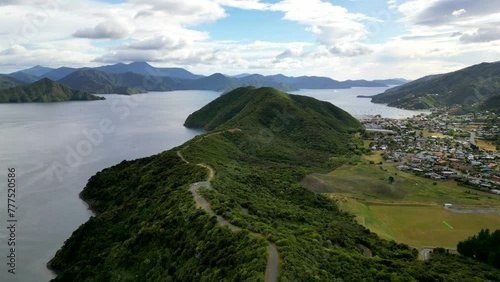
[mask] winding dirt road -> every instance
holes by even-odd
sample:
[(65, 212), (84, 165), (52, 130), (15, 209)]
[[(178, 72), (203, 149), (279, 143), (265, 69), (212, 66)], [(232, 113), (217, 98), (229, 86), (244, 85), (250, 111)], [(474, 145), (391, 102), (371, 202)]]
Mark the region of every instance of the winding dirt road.
[[(209, 175), (206, 181), (198, 182), (192, 184), (189, 189), (191, 192), (193, 197), (196, 202), (198, 207), (200, 207), (204, 210), (211, 216), (215, 216), (218, 222), (222, 226), (227, 226), (233, 231), (237, 231), (242, 229), (242, 228), (232, 224), (228, 221), (222, 217), (218, 215), (211, 209), (210, 205), (197, 191), (199, 188), (204, 187), (210, 190), (214, 190), (210, 182), (215, 175), (215, 170), (208, 165), (201, 163), (197, 164), (197, 165), (206, 169), (209, 171)], [(269, 253), (268, 260), (265, 273), (265, 282), (274, 282), (278, 281), (278, 274), (280, 258), (279, 253), (276, 246), (270, 243), (267, 248)], [(190, 164), (190, 162), (185, 159), (180, 150), (176, 153), (185, 163)], [(250, 235), (255, 236), (262, 237), (262, 235), (254, 232), (250, 232)]]

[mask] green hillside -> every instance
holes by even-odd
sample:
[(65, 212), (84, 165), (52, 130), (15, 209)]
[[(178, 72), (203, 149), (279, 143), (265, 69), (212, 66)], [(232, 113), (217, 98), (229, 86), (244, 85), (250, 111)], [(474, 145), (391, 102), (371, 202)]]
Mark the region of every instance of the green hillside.
[[(353, 216), (340, 211), (333, 200), (303, 188), (300, 183), (305, 176), (313, 172), (329, 171), (347, 162), (356, 162), (363, 145), (356, 136), (361, 127), (355, 119), (337, 107), (308, 97), (290, 95), (273, 89), (248, 87), (237, 89), (220, 97), (188, 118), (186, 126), (213, 128), (212, 132), (197, 137), (176, 148), (151, 157), (133, 161), (126, 161), (98, 173), (90, 179), (81, 195), (98, 214), (73, 233), (49, 264), (59, 275), (54, 281), (266, 281), (264, 273), (269, 267), (267, 245), (275, 245), (279, 253), (278, 281), (468, 281), (492, 281), (500, 276), (500, 271), (465, 258), (433, 253), (431, 261), (417, 261), (417, 251), (401, 244), (384, 240), (355, 222)], [(218, 225), (216, 218), (199, 209), (189, 190), (193, 183), (205, 180), (210, 173), (206, 168), (213, 169), (215, 176), (211, 181), (212, 190), (200, 188), (199, 192), (209, 203), (214, 212), (242, 230)]]
[(429, 76), (387, 90), (383, 93), (373, 96), (372, 102), (377, 103), (386, 103), (390, 106), (409, 109), (425, 109), (437, 107), (456, 105), (469, 105), (483, 101), (492, 96), (500, 93), (500, 62), (494, 63), (484, 63), (453, 72), (445, 74)]
[(198, 111), (190, 115), (185, 122), (186, 127), (199, 127), (208, 130), (221, 130), (233, 128), (239, 128), (243, 130), (260, 130), (264, 127), (267, 135), (279, 137), (287, 141), (291, 141), (290, 147), (294, 147), (298, 143), (309, 149), (320, 149), (321, 151), (342, 153), (346, 151), (352, 138), (351, 133), (360, 131), (363, 127), (357, 120), (341, 109), (327, 102), (322, 102), (310, 97), (287, 94), (272, 88), (261, 88), (247, 87), (237, 89), (213, 101)]
[(500, 113), (500, 94), (496, 95), (495, 95), (483, 101), (483, 102), (479, 104), (479, 109), (482, 110), (489, 110), (498, 113)]
[(23, 83), (13, 78), (6, 75), (1, 75), (0, 73), (0, 90), (14, 87), (23, 85)]
[(105, 98), (98, 97), (82, 91), (72, 89), (66, 86), (57, 83), (49, 79), (44, 78), (32, 84), (1, 90), (0, 91), (0, 103), (12, 103), (35, 102), (51, 102), (74, 101), (101, 100)]

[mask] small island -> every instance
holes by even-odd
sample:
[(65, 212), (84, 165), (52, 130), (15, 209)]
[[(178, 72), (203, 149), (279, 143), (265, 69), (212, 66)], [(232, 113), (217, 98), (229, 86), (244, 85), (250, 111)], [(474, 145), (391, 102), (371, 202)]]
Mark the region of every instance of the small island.
[(62, 85), (47, 78), (43, 78), (43, 79), (28, 85), (13, 87), (6, 89), (0, 90), (0, 103), (28, 103), (32, 102), (43, 103), (52, 102), (75, 101), (105, 100), (105, 98), (96, 96), (83, 91), (73, 89), (69, 87)]

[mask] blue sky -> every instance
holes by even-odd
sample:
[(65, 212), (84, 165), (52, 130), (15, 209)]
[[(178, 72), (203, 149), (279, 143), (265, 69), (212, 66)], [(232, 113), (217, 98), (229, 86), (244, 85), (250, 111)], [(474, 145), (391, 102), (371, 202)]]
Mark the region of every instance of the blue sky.
[(500, 57), (500, 7), (491, 0), (342, 0), (335, 1), (319, 0), (192, 0), (7, 0), (0, 3), (0, 73), (7, 73), (40, 64), (51, 67), (69, 66), (73, 67), (105, 65), (119, 62), (146, 61), (156, 66), (183, 67), (195, 73), (206, 74), (221, 72), (229, 74), (250, 73), (300, 75), (321, 75), (339, 79), (371, 79), (401, 77), (413, 79), (430, 74), (448, 72), (485, 61), (498, 61)]

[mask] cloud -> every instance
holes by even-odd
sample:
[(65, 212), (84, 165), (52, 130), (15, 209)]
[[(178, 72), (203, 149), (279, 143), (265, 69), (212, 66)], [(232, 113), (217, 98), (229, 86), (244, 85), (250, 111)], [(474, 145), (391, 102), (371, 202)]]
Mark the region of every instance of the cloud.
[(130, 43), (125, 44), (124, 47), (132, 49), (143, 50), (168, 50), (177, 49), (185, 47), (189, 43), (183, 38), (175, 37), (171, 37), (163, 35), (160, 35), (143, 40), (137, 41)]
[(298, 58), (302, 56), (303, 56), (304, 53), (302, 48), (294, 48), (292, 49), (288, 49), (285, 51), (277, 55), (276, 58), (277, 60), (281, 60), (289, 58)]
[(186, 0), (131, 0), (128, 2), (142, 8), (136, 13), (136, 18), (147, 16), (162, 14), (164, 16), (169, 18), (168, 21), (174, 21), (180, 24), (188, 26), (196, 26), (205, 23), (213, 22), (227, 16), (223, 7), (214, 1), (208, 0), (184, 1)]
[(11, 47), (4, 50), (0, 51), (0, 55), (18, 55), (23, 53), (27, 51), (27, 49), (23, 46), (19, 45), (15, 45)]
[(217, 0), (215, 1), (221, 5), (240, 9), (251, 10), (268, 10), (270, 9), (272, 5), (267, 3), (262, 3), (261, 1), (257, 0)]
[(466, 13), (466, 10), (465, 9), (461, 9), (459, 10), (454, 10), (452, 13), (452, 15), (457, 17), (462, 15)]
[(72, 36), (78, 38), (99, 39), (121, 39), (125, 38), (130, 34), (130, 30), (125, 23), (112, 20), (100, 23), (93, 28), (88, 28), (77, 30)]
[(455, 0), (451, 1), (447, 0), (410, 0), (395, 6), (398, 10), (406, 16), (406, 20), (419, 25), (428, 26), (438, 26), (448, 24), (464, 24), (464, 20), (471, 20), (490, 15), (497, 14), (499, 13), (497, 1), (485, 0)]
[(470, 34), (462, 34), (459, 40), (464, 43), (472, 43), (485, 42), (489, 42), (493, 41), (500, 40), (500, 28), (481, 28), (475, 31), (474, 33)]
[(276, 11), (280, 11), (284, 13), (283, 19), (297, 22), (307, 26), (309, 30), (316, 34), (319, 42), (323, 44), (330, 44), (334, 41), (350, 41), (357, 40), (365, 36), (367, 32), (363, 24), (358, 21), (364, 20), (374, 20), (361, 14), (357, 14), (349, 13), (347, 9), (330, 3), (317, 0), (304, 1), (298, 0), (284, 0), (277, 4), (273, 5), (271, 9)]
[(369, 54), (373, 52), (373, 50), (365, 45), (361, 44), (350, 44), (342, 45), (344, 44), (340, 44), (334, 46), (329, 49), (330, 53), (341, 56), (350, 57), (354, 57)]

